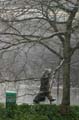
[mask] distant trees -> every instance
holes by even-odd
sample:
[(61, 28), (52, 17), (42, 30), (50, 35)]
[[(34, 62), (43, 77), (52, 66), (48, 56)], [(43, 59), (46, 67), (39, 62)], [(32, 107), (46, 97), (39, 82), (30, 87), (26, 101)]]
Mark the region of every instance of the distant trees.
[[(11, 47), (13, 47), (17, 46), (21, 44), (24, 45), (28, 43), (33, 43), (34, 45), (38, 44), (42, 45), (52, 52), (53, 53), (57, 55), (59, 59), (64, 60), (63, 67), (63, 91), (62, 106), (67, 106), (71, 105), (70, 104), (70, 67), (72, 56), (77, 49), (79, 49), (79, 34), (78, 36), (79, 28), (79, 15), (78, 11), (79, 5), (79, 0), (55, 0), (27, 0), (22, 2), (18, 2), (18, 0), (16, 0), (17, 5), (16, 3), (10, 5), (12, 6), (9, 8), (10, 4), (6, 6), (6, 2), (4, 2), (4, 7), (2, 7), (0, 11), (1, 17), (0, 16), (1, 25), (3, 26), (1, 32), (0, 30), (0, 35), (2, 39), (0, 41), (3, 45), (0, 50), (7, 49), (11, 49)], [(60, 46), (62, 50), (61, 55), (58, 50)], [(66, 108), (64, 107), (65, 111), (67, 108), (67, 107)], [(4, 37), (2, 36), (5, 36), (5, 39), (3, 39)]]

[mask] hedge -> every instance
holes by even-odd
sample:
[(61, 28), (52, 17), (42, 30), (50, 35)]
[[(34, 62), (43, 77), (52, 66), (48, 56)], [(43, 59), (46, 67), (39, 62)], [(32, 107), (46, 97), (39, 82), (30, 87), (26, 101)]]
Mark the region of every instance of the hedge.
[(21, 105), (17, 105), (11, 110), (7, 113), (7, 111), (1, 104), (0, 107), (0, 120), (79, 120), (79, 106), (71, 106), (70, 109), (70, 113), (66, 115), (61, 115), (59, 111), (59, 106), (55, 105), (31, 105), (23, 104)]

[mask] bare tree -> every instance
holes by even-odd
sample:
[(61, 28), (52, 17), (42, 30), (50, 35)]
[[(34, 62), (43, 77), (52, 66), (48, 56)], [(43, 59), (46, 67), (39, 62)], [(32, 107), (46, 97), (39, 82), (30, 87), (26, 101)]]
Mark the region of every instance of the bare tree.
[[(22, 2), (17, 0), (15, 1), (17, 4), (10, 2), (6, 3), (6, 1), (4, 1), (4, 4), (0, 12), (1, 16), (0, 18), (1, 24), (3, 27), (0, 32), (0, 36), (1, 36), (0, 42), (3, 43), (3, 44), (0, 49), (1, 50), (10, 49), (21, 44), (34, 43), (42, 45), (52, 52), (53, 53), (57, 55), (61, 60), (64, 59), (63, 68), (63, 89), (62, 108), (64, 108), (65, 113), (67, 109), (70, 104), (70, 67), (72, 56), (77, 49), (79, 49), (79, 34), (78, 36), (79, 28), (79, 17), (78, 12), (79, 4), (79, 0), (55, 0), (27, 0)], [(62, 49), (62, 53), (60, 54), (58, 50), (58, 48), (61, 44)], [(11, 8), (8, 7), (11, 6)], [(5, 40), (4, 38), (5, 36)], [(73, 44), (74, 42), (74, 46)]]

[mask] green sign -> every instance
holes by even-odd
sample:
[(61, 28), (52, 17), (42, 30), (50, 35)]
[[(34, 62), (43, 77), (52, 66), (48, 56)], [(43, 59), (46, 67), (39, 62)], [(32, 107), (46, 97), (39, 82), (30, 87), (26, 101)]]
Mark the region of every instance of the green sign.
[(10, 103), (8, 104), (12, 103), (15, 104), (16, 102), (16, 91), (6, 91), (6, 103)]
[(10, 113), (14, 108), (16, 104), (16, 91), (6, 91), (6, 109), (8, 114), (10, 114)]

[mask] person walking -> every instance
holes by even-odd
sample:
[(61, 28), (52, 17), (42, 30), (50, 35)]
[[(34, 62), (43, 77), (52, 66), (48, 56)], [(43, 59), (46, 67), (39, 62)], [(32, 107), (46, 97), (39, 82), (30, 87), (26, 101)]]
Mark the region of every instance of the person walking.
[(46, 97), (47, 97), (50, 102), (51, 105), (52, 101), (56, 101), (54, 100), (56, 99), (52, 98), (50, 86), (51, 73), (51, 69), (45, 69), (45, 70), (40, 80), (41, 84), (40, 82), (40, 88), (39, 92), (35, 97), (33, 101), (35, 103), (40, 103), (41, 101), (45, 101)]

